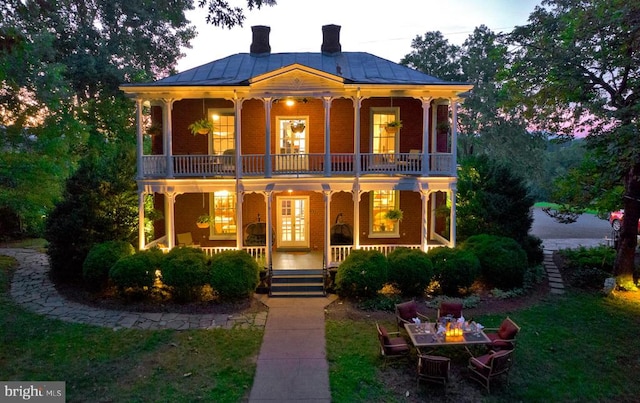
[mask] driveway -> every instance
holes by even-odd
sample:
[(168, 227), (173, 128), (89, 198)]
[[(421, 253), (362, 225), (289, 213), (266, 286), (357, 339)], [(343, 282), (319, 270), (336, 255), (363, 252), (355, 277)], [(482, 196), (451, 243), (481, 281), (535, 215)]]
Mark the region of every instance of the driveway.
[(578, 217), (576, 222), (569, 224), (563, 224), (550, 217), (540, 208), (533, 208), (533, 215), (534, 220), (530, 233), (542, 239), (545, 249), (555, 249), (572, 248), (580, 246), (589, 247), (607, 243), (606, 240), (612, 238), (612, 232), (611, 227), (607, 220), (602, 219), (590, 214), (584, 214)]

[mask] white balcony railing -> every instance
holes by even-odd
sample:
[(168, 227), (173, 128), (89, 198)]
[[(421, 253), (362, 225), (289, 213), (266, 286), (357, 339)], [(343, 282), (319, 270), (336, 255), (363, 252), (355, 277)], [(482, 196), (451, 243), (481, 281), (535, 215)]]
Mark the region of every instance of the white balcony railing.
[[(307, 175), (356, 175), (355, 155), (350, 153), (336, 153), (327, 157), (323, 154), (275, 154), (270, 156), (270, 164), (266, 164), (266, 157), (262, 155), (244, 155), (240, 157), (241, 168), (238, 173), (235, 165), (236, 157), (232, 155), (176, 155), (171, 157), (174, 177), (223, 177), (248, 176)], [(359, 173), (364, 175), (371, 174), (397, 174), (431, 176), (453, 176), (455, 172), (453, 155), (449, 153), (436, 153), (427, 155), (427, 166), (423, 166), (423, 153), (364, 153), (360, 155)], [(167, 177), (167, 157), (163, 155), (143, 156), (143, 177)], [(267, 165), (271, 166), (271, 171), (267, 172)]]

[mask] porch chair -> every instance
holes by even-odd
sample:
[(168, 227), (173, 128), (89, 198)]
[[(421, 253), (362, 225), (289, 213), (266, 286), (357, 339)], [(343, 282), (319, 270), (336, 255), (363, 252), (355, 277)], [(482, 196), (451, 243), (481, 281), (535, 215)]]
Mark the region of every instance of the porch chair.
[(192, 236), (191, 232), (186, 232), (188, 233), (182, 233), (176, 234), (177, 241), (177, 245), (180, 246), (192, 246), (194, 245)]
[(420, 380), (441, 384), (446, 386), (449, 378), (450, 366), (450, 359), (446, 357), (431, 355), (418, 354), (417, 379), (417, 387), (420, 387)]
[(500, 350), (514, 350), (516, 343), (516, 337), (521, 329), (513, 320), (508, 317), (504, 319), (499, 328), (485, 328), (484, 330), (487, 336), (491, 341), (490, 349), (495, 351)]
[(381, 354), (384, 359), (385, 368), (388, 360), (399, 358), (409, 358), (410, 348), (406, 341), (403, 337), (399, 336), (399, 332), (388, 332), (384, 326), (380, 325), (376, 321), (376, 325), (380, 347)]
[(462, 316), (463, 304), (458, 302), (444, 301), (440, 303), (437, 315), (438, 321), (442, 318), (450, 315), (454, 318), (457, 319)]
[(413, 323), (412, 319), (418, 317), (422, 321), (429, 321), (428, 317), (418, 312), (417, 308), (417, 304), (415, 300), (408, 301), (395, 305), (395, 311), (397, 328), (398, 332), (402, 326), (403, 328), (405, 323)]
[(468, 366), (469, 377), (477, 381), (485, 387), (488, 393), (490, 393), (490, 384), (493, 379), (499, 376), (504, 375), (508, 384), (508, 374), (512, 364), (513, 350), (501, 350), (499, 351), (492, 351), (487, 354), (477, 357), (470, 357)]

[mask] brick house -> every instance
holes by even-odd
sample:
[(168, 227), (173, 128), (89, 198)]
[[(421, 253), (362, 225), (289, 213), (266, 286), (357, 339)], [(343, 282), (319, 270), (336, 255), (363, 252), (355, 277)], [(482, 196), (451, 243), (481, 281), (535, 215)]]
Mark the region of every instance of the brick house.
[[(183, 244), (198, 245), (210, 254), (229, 249), (243, 249), (275, 267), (288, 261), (274, 259), (279, 256), (311, 254), (317, 257), (317, 265), (335, 266), (354, 249), (376, 249), (386, 253), (399, 246), (427, 249), (439, 246), (455, 246), (456, 138), (456, 106), (471, 84), (447, 82), (364, 52), (341, 52), (338, 25), (323, 26), (323, 42), (318, 53), (270, 53), (269, 27), (255, 25), (250, 52), (236, 54), (151, 83), (121, 85), (121, 89), (137, 102), (137, 158), (140, 222), (144, 222), (144, 202), (149, 196), (164, 216), (154, 222), (155, 240), (146, 245), (142, 224), (139, 249), (157, 245), (169, 248)], [(151, 151), (146, 153), (142, 110), (150, 104), (152, 119), (162, 130), (151, 138)], [(192, 134), (188, 125), (202, 118), (211, 124), (207, 134)], [(205, 214), (211, 219), (207, 228), (198, 228), (195, 220)], [(389, 210), (401, 210), (404, 218), (399, 221), (386, 216)], [(393, 128), (394, 120), (402, 123), (400, 128)]]

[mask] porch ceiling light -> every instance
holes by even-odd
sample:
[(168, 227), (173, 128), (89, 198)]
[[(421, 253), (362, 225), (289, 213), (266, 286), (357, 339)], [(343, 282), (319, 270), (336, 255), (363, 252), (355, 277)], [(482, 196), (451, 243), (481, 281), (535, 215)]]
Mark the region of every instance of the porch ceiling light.
[(285, 100), (285, 105), (290, 107), (294, 105), (295, 104), (295, 100), (290, 98), (289, 98)]

